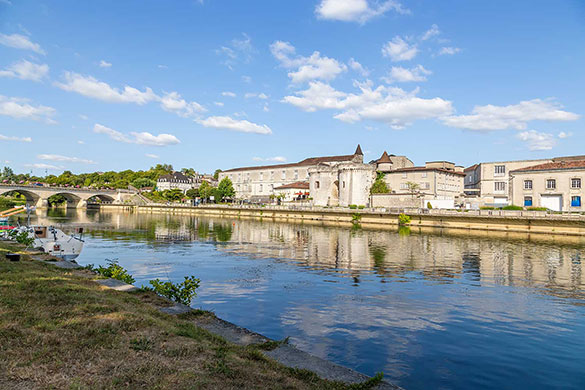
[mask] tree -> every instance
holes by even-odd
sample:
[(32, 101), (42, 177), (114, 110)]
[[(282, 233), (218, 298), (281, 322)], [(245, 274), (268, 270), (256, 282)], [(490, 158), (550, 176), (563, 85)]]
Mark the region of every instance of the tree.
[(182, 167), (181, 172), (187, 176), (191, 176), (192, 177), (196, 176), (196, 171), (192, 168), (183, 168)]
[(408, 190), (414, 200), (415, 193), (416, 194), (420, 187), (419, 184), (412, 182), (407, 182), (406, 184), (408, 188)]
[(3, 171), (2, 172), (2, 178), (6, 180), (10, 180), (13, 179), (14, 175), (14, 171), (9, 167), (4, 167)]
[(176, 189), (164, 190), (162, 194), (164, 198), (168, 201), (172, 202), (181, 200), (184, 196), (183, 192), (179, 189), (175, 188)]
[(383, 172), (377, 172), (377, 176), (370, 190), (371, 195), (372, 194), (382, 194), (389, 193), (390, 191), (384, 179), (385, 175)]
[(186, 192), (186, 196), (190, 199), (196, 199), (198, 196), (199, 198), (199, 189), (195, 188), (191, 188)]
[(235, 190), (234, 190), (232, 181), (227, 177), (224, 177), (218, 185), (217, 189), (217, 193), (218, 199), (216, 199), (217, 202), (221, 201), (226, 198), (233, 198), (235, 194)]
[(203, 199), (209, 199), (213, 194), (213, 188), (208, 182), (204, 181), (203, 180), (201, 184), (199, 187), (199, 196)]
[(220, 169), (216, 169), (213, 176), (215, 180), (218, 180), (219, 174), (219, 173), (223, 171)]
[(136, 188), (141, 189), (139, 188), (149, 187), (153, 187), (157, 184), (154, 180), (143, 177), (134, 180), (131, 184)]

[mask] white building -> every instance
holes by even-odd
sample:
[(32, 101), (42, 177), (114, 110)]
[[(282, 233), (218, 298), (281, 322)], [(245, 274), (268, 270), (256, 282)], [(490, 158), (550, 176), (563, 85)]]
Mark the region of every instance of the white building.
[(189, 189), (194, 188), (195, 184), (193, 178), (187, 176), (180, 172), (172, 172), (172, 173), (160, 176), (157, 181), (157, 190), (161, 191), (175, 189), (180, 189), (185, 194)]
[(236, 193), (236, 199), (246, 199), (256, 201), (270, 202), (270, 195), (278, 195), (276, 188), (292, 183), (309, 180), (309, 169), (323, 163), (331, 163), (350, 162), (357, 158), (360, 162), (364, 159), (359, 144), (355, 153), (351, 155), (316, 157), (308, 158), (296, 163), (292, 163), (250, 167), (246, 167), (230, 169), (219, 173), (219, 181), (226, 177), (232, 181), (234, 189)]

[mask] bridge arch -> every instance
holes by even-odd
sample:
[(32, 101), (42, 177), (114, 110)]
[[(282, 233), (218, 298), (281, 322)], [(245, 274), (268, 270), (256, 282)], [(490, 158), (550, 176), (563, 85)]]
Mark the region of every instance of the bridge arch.
[(39, 200), (41, 196), (31, 191), (20, 189), (8, 189), (0, 188), (0, 196), (6, 196), (11, 194), (12, 193), (17, 193), (21, 194), (25, 196), (27, 202), (31, 205), (36, 205)]
[(115, 201), (115, 199), (113, 196), (106, 194), (94, 194), (87, 198), (87, 203), (99, 203), (106, 202), (111, 203)]
[(82, 199), (77, 195), (72, 193), (66, 192), (57, 192), (48, 197), (47, 200), (52, 196), (60, 195), (64, 197), (66, 200), (67, 204), (67, 208), (77, 208), (78, 205)]

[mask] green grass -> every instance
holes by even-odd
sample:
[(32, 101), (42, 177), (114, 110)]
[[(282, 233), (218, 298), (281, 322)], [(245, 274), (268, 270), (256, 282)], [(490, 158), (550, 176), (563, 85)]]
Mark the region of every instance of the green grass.
[(0, 388), (83, 389), (233, 389), (247, 388), (344, 389), (371, 388), (381, 381), (381, 376), (357, 385), (323, 380), (310, 371), (287, 368), (265, 356), (261, 350), (276, 348), (280, 341), (245, 347), (237, 346), (197, 326), (194, 321), (202, 316), (214, 316), (210, 312), (198, 311), (178, 316), (171, 316), (160, 312), (158, 308), (170, 304), (152, 292), (142, 291), (127, 293), (106, 289), (93, 281), (96, 275), (87, 270), (63, 270), (47, 264), (32, 260), (24, 253), (20, 262), (10, 262), (5, 259), (4, 253), (22, 250), (22, 246), (0, 242)]

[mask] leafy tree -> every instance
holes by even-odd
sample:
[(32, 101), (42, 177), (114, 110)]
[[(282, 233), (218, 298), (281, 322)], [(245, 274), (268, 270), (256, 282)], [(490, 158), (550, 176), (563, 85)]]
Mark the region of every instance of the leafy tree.
[(220, 169), (216, 169), (213, 176), (215, 180), (218, 180), (219, 174), (219, 173), (223, 171)]
[(391, 191), (390, 190), (387, 186), (385, 179), (384, 181), (385, 174), (382, 172), (378, 172), (375, 180), (371, 187), (370, 192), (372, 194), (383, 194), (388, 193)]
[(192, 177), (196, 175), (197, 174), (196, 171), (192, 168), (183, 168), (182, 167), (181, 172), (187, 176), (191, 176)]
[(419, 184), (412, 182), (407, 182), (406, 184), (408, 188), (408, 190), (412, 197), (413, 199), (420, 187)]
[(203, 199), (208, 199), (213, 195), (213, 191), (214, 189), (208, 182), (204, 181), (203, 180), (199, 188), (199, 196)]
[(192, 199), (197, 199), (195, 198), (199, 197), (199, 189), (195, 188), (191, 188), (193, 189), (189, 189), (186, 193), (187, 198)]
[(2, 179), (5, 180), (12, 180), (14, 177), (15, 176), (13, 170), (9, 167), (4, 167), (2, 173)]
[(181, 200), (184, 196), (183, 192), (179, 189), (174, 188), (176, 189), (164, 190), (162, 194), (163, 198), (167, 200), (172, 202)]
[(217, 196), (218, 194), (216, 201), (221, 201), (226, 198), (233, 198), (235, 194), (235, 190), (234, 190), (232, 181), (227, 177), (226, 177), (218, 184), (217, 191)]
[(156, 183), (154, 180), (144, 177), (139, 177), (131, 182), (131, 185), (138, 189), (146, 187), (155, 187)]

